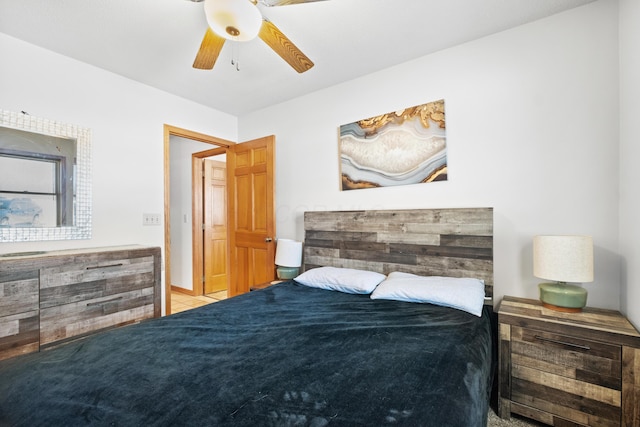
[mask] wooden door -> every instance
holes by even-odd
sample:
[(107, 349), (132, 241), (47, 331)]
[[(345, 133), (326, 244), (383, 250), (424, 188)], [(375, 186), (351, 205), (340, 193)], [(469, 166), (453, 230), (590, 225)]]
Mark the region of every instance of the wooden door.
[(229, 201), (228, 220), (230, 244), (230, 296), (248, 292), (251, 285), (267, 282), (275, 278), (274, 257), (275, 253), (274, 172), (274, 136), (268, 136), (229, 147), (227, 154)]
[(204, 159), (204, 189), (203, 193), (204, 217), (204, 294), (227, 290), (227, 183), (226, 162)]

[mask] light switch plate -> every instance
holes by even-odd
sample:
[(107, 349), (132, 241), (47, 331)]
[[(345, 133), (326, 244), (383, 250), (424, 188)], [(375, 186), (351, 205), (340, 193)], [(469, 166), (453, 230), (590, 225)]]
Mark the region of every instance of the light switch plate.
[(146, 226), (157, 226), (161, 225), (161, 214), (151, 213), (143, 213), (143, 225)]

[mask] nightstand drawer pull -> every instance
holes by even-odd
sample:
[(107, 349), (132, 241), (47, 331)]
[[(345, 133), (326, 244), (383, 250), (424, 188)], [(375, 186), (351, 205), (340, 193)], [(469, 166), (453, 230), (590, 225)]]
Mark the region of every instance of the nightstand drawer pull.
[(118, 263), (116, 264), (105, 265), (99, 266), (90, 266), (86, 267), (86, 270), (100, 269), (103, 268), (118, 267), (123, 266), (123, 263)]
[(576, 348), (583, 350), (590, 350), (590, 346), (581, 345), (568, 342), (551, 339), (547, 338), (537, 335), (533, 336), (539, 340), (556, 344), (558, 344), (571, 347)]
[(94, 306), (101, 305), (116, 301), (121, 300), (124, 298), (121, 296), (118, 297), (112, 298), (104, 301), (94, 302), (87, 303), (87, 306)]

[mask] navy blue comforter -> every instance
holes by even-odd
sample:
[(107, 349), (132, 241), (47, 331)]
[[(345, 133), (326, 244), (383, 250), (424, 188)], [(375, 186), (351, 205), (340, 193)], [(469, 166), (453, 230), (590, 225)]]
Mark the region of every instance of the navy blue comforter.
[(424, 304), (371, 300), (366, 296), (315, 289), (288, 282), (186, 312), (109, 331), (53, 349), (0, 362), (0, 425), (32, 426), (73, 425), (155, 426), (326, 426), (485, 426), (491, 385), (491, 328), (487, 312), (481, 318), (453, 309)]

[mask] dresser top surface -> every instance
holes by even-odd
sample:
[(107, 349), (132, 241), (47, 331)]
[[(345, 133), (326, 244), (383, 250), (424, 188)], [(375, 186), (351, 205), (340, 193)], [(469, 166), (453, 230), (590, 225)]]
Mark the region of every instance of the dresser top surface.
[(0, 254), (0, 262), (2, 261), (21, 260), (26, 258), (33, 259), (55, 256), (62, 256), (94, 253), (114, 251), (121, 251), (132, 250), (149, 249), (154, 247), (141, 245), (124, 245), (120, 246), (95, 247), (87, 248), (80, 248), (64, 250), (42, 251), (29, 251)]

